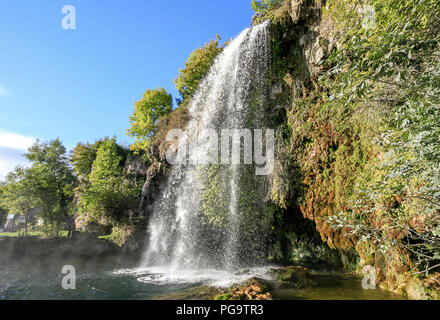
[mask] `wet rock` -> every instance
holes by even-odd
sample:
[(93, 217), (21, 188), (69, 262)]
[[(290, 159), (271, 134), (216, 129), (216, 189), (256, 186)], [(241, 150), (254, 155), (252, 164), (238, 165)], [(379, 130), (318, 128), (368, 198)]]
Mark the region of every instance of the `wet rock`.
[(151, 203), (155, 193), (158, 191), (159, 187), (160, 180), (164, 175), (164, 169), (165, 167), (163, 163), (159, 162), (154, 162), (148, 169), (146, 175), (146, 180), (143, 186), (142, 191), (142, 195), (141, 202), (139, 208), (139, 212), (144, 215), (147, 215), (146, 210), (147, 206)]
[(274, 278), (276, 282), (276, 286), (283, 288), (301, 288), (315, 286), (316, 282), (310, 278), (310, 273), (309, 269), (298, 266), (288, 266), (284, 267), (275, 269), (271, 269), (270, 272)]
[(224, 290), (215, 287), (205, 286), (201, 286), (192, 288), (176, 293), (156, 296), (152, 299), (157, 300), (213, 300), (217, 296), (223, 294)]
[(284, 91), (281, 83), (277, 83), (279, 84), (275, 84), (271, 89), (271, 94), (270, 92), (271, 99), (275, 99), (277, 96), (282, 95)]
[(249, 274), (250, 270), (248, 269), (243, 269), (235, 273), (235, 275), (244, 275)]
[(272, 300), (272, 296), (269, 290), (269, 283), (262, 279), (254, 277), (250, 279), (243, 284), (234, 286), (228, 291), (216, 296), (213, 300)]

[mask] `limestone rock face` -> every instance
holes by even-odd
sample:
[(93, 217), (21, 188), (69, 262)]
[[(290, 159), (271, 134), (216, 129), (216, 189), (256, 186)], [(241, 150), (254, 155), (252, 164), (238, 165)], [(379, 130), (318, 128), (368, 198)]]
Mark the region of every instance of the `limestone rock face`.
[(334, 27), (331, 19), (322, 17), (322, 5), (321, 1), (309, 0), (291, 0), (288, 12), (292, 22), (296, 29), (300, 30), (299, 35), (299, 39), (311, 78), (316, 78), (322, 70), (322, 65), (324, 60), (334, 49), (339, 47), (338, 40), (340, 36), (334, 34)]
[(75, 217), (75, 230), (83, 232), (94, 233), (98, 235), (106, 235), (111, 232), (111, 228), (110, 226), (106, 226), (102, 224), (97, 223), (88, 221), (88, 217), (87, 215), (83, 215), (77, 214)]
[(291, 19), (294, 24), (298, 24), (300, 21), (305, 19), (310, 11), (310, 9), (313, 5), (314, 1), (306, 0), (292, 0), (290, 5), (289, 12)]
[(146, 173), (146, 180), (142, 189), (142, 195), (141, 202), (139, 210), (142, 215), (147, 215), (147, 206), (151, 204), (153, 198), (155, 193), (159, 191), (159, 185), (160, 181), (165, 175), (165, 164), (161, 162), (154, 162), (148, 169)]
[(124, 169), (124, 174), (127, 175), (133, 174), (141, 176), (146, 174), (147, 168), (147, 166), (145, 162), (142, 158), (141, 156), (135, 156), (129, 155), (126, 161)]
[[(336, 27), (330, 15), (326, 14), (325, 1), (317, 0), (287, 0), (278, 10), (273, 21), (275, 39), (280, 42), (289, 54), (283, 54), (281, 58), (292, 62), (285, 67), (286, 74), (283, 79), (288, 88), (284, 89), (280, 96), (293, 97), (292, 101), (306, 97), (311, 91), (320, 94), (320, 90), (317, 79), (326, 71), (327, 66), (325, 62), (333, 51), (340, 49), (340, 44), (343, 34)], [(291, 177), (295, 176), (302, 180), (301, 175), (296, 172), (289, 159), (290, 152), (287, 148), (277, 150), (278, 157), (275, 166), (274, 174), (270, 178), (270, 199), (285, 209), (289, 204), (289, 199), (292, 195), (292, 191), (301, 190), (301, 186), (290, 185)], [(344, 236), (342, 232), (336, 232), (318, 218), (329, 214), (329, 205), (319, 212), (311, 202), (316, 198), (317, 190), (310, 190), (305, 202), (300, 207), (304, 217), (316, 222), (318, 231), (323, 241), (333, 248), (343, 249), (353, 247), (353, 240)], [(303, 117), (290, 117), (292, 132), (303, 126)], [(319, 156), (318, 151), (326, 152), (325, 146), (317, 150), (313, 149), (310, 153), (310, 157), (316, 158)], [(289, 113), (294, 114), (296, 106), (293, 102), (287, 109)], [(331, 132), (331, 125), (327, 124), (321, 129)], [(293, 141), (292, 146), (299, 142)], [(326, 137), (331, 137), (330, 133)]]

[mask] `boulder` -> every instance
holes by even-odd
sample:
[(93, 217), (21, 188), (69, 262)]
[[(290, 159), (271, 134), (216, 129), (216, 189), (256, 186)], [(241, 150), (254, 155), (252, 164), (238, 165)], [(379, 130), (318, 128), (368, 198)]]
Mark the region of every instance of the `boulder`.
[(124, 170), (124, 175), (134, 175), (143, 176), (146, 174), (147, 170), (147, 166), (145, 162), (142, 158), (141, 156), (134, 156), (130, 154), (129, 154), (125, 163)]
[(302, 288), (314, 286), (317, 284), (315, 281), (310, 278), (310, 273), (309, 269), (298, 266), (286, 266), (288, 267), (277, 268), (270, 271), (276, 282), (276, 286), (283, 288)]
[(268, 283), (264, 280), (259, 278), (254, 277), (242, 284), (234, 286), (228, 291), (218, 295), (213, 300), (272, 300), (272, 296), (269, 291), (269, 287)]

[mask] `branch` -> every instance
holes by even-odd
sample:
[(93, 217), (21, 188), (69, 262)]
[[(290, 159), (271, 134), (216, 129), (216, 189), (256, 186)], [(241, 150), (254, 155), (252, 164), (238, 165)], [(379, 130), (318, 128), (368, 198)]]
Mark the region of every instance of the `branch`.
[(429, 272), (429, 271), (438, 267), (440, 267), (440, 264), (438, 264), (433, 266), (429, 268), (428, 268), (423, 271), (418, 272), (414, 273), (409, 274), (411, 275), (415, 275)]
[(428, 196), (417, 195), (413, 194), (415, 195), (411, 195), (411, 194), (406, 196), (409, 198), (416, 198), (427, 201), (427, 202), (431, 202), (430, 203), (440, 207), (440, 202), (438, 202), (429, 198)]

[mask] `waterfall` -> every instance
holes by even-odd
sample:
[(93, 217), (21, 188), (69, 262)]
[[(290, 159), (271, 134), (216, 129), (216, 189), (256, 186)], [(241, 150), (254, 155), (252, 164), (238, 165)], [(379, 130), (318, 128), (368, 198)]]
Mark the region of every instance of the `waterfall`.
[[(264, 211), (264, 177), (257, 177), (253, 171), (254, 165), (244, 164), (194, 164), (190, 162), (173, 166), (167, 180), (162, 184), (160, 193), (154, 201), (147, 234), (146, 250), (142, 262), (142, 266), (167, 266), (177, 270), (184, 268), (211, 268), (232, 270), (256, 262), (264, 252), (264, 245), (269, 224)], [(270, 64), (269, 22), (246, 29), (224, 49), (216, 59), (208, 74), (201, 83), (189, 106), (191, 132), (197, 132), (199, 138), (198, 149), (189, 153), (189, 158), (195, 161), (206, 156), (206, 151), (212, 143), (209, 138), (213, 130), (219, 132), (224, 129), (262, 128), (266, 122), (264, 110), (268, 94), (266, 86)]]

